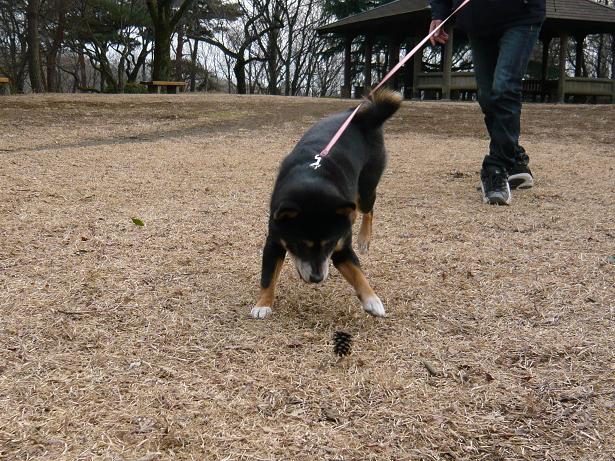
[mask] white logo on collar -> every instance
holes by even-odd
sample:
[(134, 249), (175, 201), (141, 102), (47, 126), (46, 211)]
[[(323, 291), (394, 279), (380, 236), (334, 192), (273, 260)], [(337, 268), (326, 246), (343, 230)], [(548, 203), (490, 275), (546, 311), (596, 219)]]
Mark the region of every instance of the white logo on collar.
[(322, 158), (319, 153), (313, 158), (317, 161), (312, 163), (308, 165), (315, 170), (319, 168), (321, 165)]

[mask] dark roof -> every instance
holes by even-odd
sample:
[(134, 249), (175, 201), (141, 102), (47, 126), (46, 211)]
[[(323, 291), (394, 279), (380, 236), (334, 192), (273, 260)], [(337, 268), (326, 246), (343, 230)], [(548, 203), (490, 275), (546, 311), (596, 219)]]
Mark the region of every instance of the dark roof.
[(397, 22), (408, 16), (416, 16), (417, 13), (423, 13), (424, 17), (430, 19), (430, 8), (428, 0), (397, 0), (358, 14), (352, 15), (330, 24), (323, 26), (317, 30), (321, 33), (335, 33), (356, 32), (360, 31), (365, 27), (371, 29), (387, 23), (391, 19)]
[(543, 27), (543, 34), (556, 36), (561, 32), (566, 32), (574, 34), (615, 33), (615, 8), (589, 0), (547, 0), (547, 19)]
[[(358, 34), (368, 32), (380, 33), (403, 32), (414, 26), (421, 24), (425, 27), (424, 23), (430, 21), (430, 8), (428, 0), (397, 0), (367, 11), (350, 16), (324, 26), (318, 29), (319, 33), (345, 33)], [(547, 0), (547, 18), (543, 27), (543, 35), (557, 35), (561, 32), (567, 32), (571, 34), (610, 33), (615, 33), (615, 8), (600, 4), (590, 0)]]
[(615, 22), (615, 9), (606, 5), (589, 0), (547, 0), (547, 18), (558, 19), (581, 20), (603, 22), (601, 21)]

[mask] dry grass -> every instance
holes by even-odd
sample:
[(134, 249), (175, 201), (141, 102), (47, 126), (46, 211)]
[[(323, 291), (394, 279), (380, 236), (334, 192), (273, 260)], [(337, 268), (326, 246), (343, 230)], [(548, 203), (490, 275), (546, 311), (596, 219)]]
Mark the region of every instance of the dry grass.
[[(475, 188), (486, 142), (477, 105), (458, 103), (407, 103), (387, 127), (386, 138), (391, 157), (376, 206), (375, 239), (363, 267), (387, 307), (389, 319), (375, 319), (363, 314), (349, 287), (336, 272), (323, 286), (302, 285), (287, 264), (271, 320), (253, 321), (248, 314), (256, 296), (269, 193), (278, 163), (315, 119), (351, 105), (348, 101), (199, 95), (141, 96), (56, 95), (1, 98), (0, 119), (0, 459), (107, 460), (212, 459), (225, 460), (615, 460), (615, 265), (607, 259), (615, 253), (615, 156), (614, 145), (615, 107), (527, 105), (524, 114), (524, 143), (531, 155), (538, 187), (515, 194), (511, 208), (483, 206)], [(339, 363), (332, 355), (330, 335), (339, 328), (354, 334), (353, 354)], [(145, 228), (133, 225), (132, 216), (144, 220)]]

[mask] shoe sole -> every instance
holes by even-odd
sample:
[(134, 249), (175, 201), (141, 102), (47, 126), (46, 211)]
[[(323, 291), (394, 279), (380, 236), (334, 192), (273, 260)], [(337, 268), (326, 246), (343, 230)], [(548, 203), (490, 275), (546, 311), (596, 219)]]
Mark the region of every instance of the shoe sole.
[(533, 178), (531, 174), (527, 173), (520, 173), (513, 175), (509, 176), (508, 181), (511, 189), (528, 189), (533, 187)]
[(507, 202), (503, 197), (494, 197), (490, 198), (484, 197), (483, 200), (484, 203), (491, 205), (506, 206), (510, 205), (511, 201), (510, 198)]

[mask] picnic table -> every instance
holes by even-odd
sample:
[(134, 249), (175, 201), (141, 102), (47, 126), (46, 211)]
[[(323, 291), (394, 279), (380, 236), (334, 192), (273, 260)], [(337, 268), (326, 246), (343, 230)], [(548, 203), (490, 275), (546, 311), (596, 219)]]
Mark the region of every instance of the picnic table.
[(0, 94), (4, 94), (9, 95), (10, 93), (10, 81), (8, 77), (0, 77)]
[(162, 88), (166, 88), (166, 93), (173, 93), (177, 94), (180, 88), (184, 89), (187, 85), (187, 83), (182, 81), (141, 81), (140, 83), (148, 86), (149, 92), (155, 92), (160, 94)]

